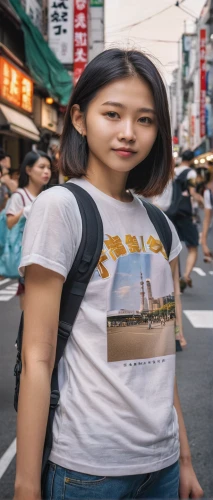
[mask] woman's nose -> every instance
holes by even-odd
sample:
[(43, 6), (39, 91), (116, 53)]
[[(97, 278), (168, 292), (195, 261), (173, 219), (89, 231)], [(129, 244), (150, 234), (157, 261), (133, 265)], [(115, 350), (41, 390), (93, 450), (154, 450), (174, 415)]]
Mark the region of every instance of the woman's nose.
[(119, 140), (125, 140), (128, 142), (137, 140), (136, 139), (136, 137), (134, 128), (134, 124), (130, 121), (129, 120), (125, 122), (124, 122), (121, 130), (119, 133)]

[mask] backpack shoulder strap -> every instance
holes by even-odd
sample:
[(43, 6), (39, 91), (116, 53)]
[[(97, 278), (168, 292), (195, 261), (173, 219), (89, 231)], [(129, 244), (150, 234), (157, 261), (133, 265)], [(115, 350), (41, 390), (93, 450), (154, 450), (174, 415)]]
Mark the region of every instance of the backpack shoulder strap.
[(63, 354), (65, 348), (81, 304), (91, 277), (98, 263), (103, 246), (103, 226), (101, 217), (94, 201), (87, 191), (73, 183), (64, 183), (63, 187), (67, 188), (75, 196), (80, 212), (82, 220), (82, 238), (74, 262), (63, 287), (61, 299), (59, 319), (58, 340), (56, 354), (55, 366), (56, 368)]
[(158, 234), (159, 238), (163, 245), (168, 259), (171, 251), (172, 243), (172, 232), (168, 222), (163, 212), (156, 206), (148, 202), (143, 200), (143, 204), (145, 207), (147, 211), (148, 215)]
[(68, 189), (75, 196), (80, 212), (82, 220), (82, 236), (79, 248), (73, 264), (62, 290), (59, 319), (55, 364), (52, 375), (51, 384), (50, 407), (47, 426), (42, 465), (42, 476), (52, 448), (52, 429), (55, 412), (57, 406), (60, 398), (58, 379), (58, 364), (63, 354), (72, 330), (77, 315), (91, 277), (98, 263), (103, 247), (103, 226), (101, 217), (94, 201), (90, 195), (81, 187), (73, 183), (68, 182), (61, 186)]

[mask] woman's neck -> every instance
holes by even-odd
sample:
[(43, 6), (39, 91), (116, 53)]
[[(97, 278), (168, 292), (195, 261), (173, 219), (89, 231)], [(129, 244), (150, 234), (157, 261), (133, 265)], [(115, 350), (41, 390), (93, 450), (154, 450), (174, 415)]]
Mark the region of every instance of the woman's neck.
[(93, 185), (101, 191), (115, 199), (125, 202), (132, 202), (132, 195), (126, 191), (126, 184), (129, 172), (119, 172), (111, 169), (105, 165), (101, 164), (101, 165), (93, 159), (89, 159), (88, 164), (86, 175), (86, 179)]
[(28, 185), (27, 184), (26, 188), (32, 196), (37, 197), (40, 193), (42, 189), (42, 187), (35, 185), (31, 180)]

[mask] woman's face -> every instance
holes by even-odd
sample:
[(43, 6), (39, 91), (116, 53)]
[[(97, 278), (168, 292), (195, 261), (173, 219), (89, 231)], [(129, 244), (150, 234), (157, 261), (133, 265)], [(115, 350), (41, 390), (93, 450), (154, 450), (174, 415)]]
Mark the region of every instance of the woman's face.
[(89, 162), (92, 160), (109, 168), (118, 172), (128, 172), (147, 157), (156, 139), (158, 128), (155, 110), (155, 105), (152, 92), (146, 81), (136, 76), (120, 80), (115, 81), (108, 85), (98, 92), (96, 96), (89, 105), (86, 113), (84, 134), (86, 134), (89, 148)]
[(50, 163), (48, 159), (44, 157), (40, 157), (34, 164), (33, 167), (28, 167), (27, 169), (27, 173), (30, 179), (36, 186), (41, 187), (42, 187), (48, 183), (51, 177), (51, 168)]

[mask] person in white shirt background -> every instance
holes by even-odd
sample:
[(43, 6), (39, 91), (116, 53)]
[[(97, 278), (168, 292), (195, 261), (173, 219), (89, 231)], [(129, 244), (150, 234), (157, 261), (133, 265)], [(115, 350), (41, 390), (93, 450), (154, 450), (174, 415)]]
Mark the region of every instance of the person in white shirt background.
[(213, 164), (209, 162), (208, 163), (208, 178), (207, 182), (205, 186), (204, 195), (204, 217), (202, 230), (201, 241), (204, 258), (205, 262), (211, 262), (213, 257), (213, 249), (209, 249), (207, 241), (208, 233), (212, 221), (213, 207)]
[[(174, 177), (178, 177), (183, 172), (187, 169), (188, 173), (186, 179), (186, 189), (182, 192), (182, 196), (191, 197), (191, 213), (183, 215), (178, 213), (173, 217), (171, 219), (175, 226), (180, 240), (186, 244), (188, 253), (184, 271), (181, 275), (180, 285), (182, 292), (186, 286), (192, 287), (191, 273), (197, 259), (199, 240), (199, 235), (197, 226), (193, 219), (192, 200), (203, 207), (203, 197), (196, 190), (196, 182), (197, 174), (195, 169), (191, 168), (192, 161), (194, 157), (194, 153), (190, 150), (187, 150), (182, 153), (182, 160), (179, 166), (174, 167)], [(172, 180), (170, 180), (163, 193), (154, 199), (153, 203), (160, 207), (164, 211), (166, 212), (171, 204), (172, 200)]]
[[(172, 145), (167, 94), (163, 81), (155, 65), (142, 52), (111, 49), (100, 54), (89, 63), (78, 81), (68, 105), (60, 149), (60, 166), (64, 175), (91, 195), (97, 206), (103, 222), (104, 235), (103, 250), (99, 263), (88, 286), (59, 367), (60, 387), (60, 403), (56, 410), (53, 428), (53, 444), (48, 465), (43, 494), (45, 500), (98, 499), (109, 500), (125, 498), (201, 498), (203, 493), (194, 471), (175, 378), (175, 339), (173, 322), (169, 318), (164, 330), (160, 322), (149, 331), (146, 323), (141, 327), (124, 325), (114, 326), (109, 318), (120, 311), (139, 311), (141, 302), (141, 273), (147, 283), (143, 307), (149, 311), (154, 300), (159, 308), (179, 297), (178, 255), (182, 248), (174, 226), (165, 216), (165, 224), (169, 224), (172, 234), (172, 245), (170, 255), (166, 256), (156, 231), (141, 200), (131, 194), (130, 189), (147, 196), (161, 194), (171, 175)], [(17, 441), (17, 464), (14, 500), (41, 500), (41, 463), (49, 407), (51, 378), (55, 359), (60, 303), (63, 285), (72, 266), (82, 237), (81, 217), (75, 197), (62, 186), (56, 186), (39, 195), (34, 203), (25, 228), (20, 273), (26, 280), (26, 289), (22, 356), (24, 369), (21, 374), (18, 414)]]
[[(25, 156), (20, 169), (19, 186), (12, 195), (6, 207), (7, 221), (8, 228), (11, 229), (17, 223), (23, 214), (27, 218), (33, 202), (46, 185), (49, 183), (51, 176), (51, 159), (45, 152), (38, 150), (40, 151), (30, 151)], [(23, 278), (19, 277), (19, 284), (17, 294), (20, 298), (20, 306), (23, 311), (24, 305), (24, 292), (25, 290)]]

